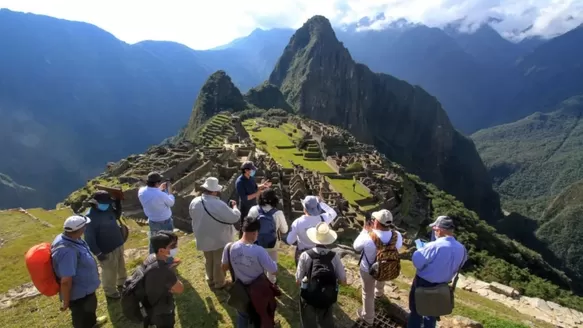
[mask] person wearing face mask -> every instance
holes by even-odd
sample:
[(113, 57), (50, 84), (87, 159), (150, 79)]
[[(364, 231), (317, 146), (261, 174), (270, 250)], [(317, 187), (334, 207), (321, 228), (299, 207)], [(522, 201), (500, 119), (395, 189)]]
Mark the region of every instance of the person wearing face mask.
[(183, 283), (179, 280), (176, 274), (168, 262), (168, 258), (172, 256), (173, 250), (177, 249), (177, 235), (170, 231), (160, 231), (150, 238), (151, 245), (154, 249), (154, 253), (149, 255), (146, 259), (143, 264), (145, 268), (144, 285), (145, 296), (144, 305), (147, 315), (144, 321), (144, 328), (153, 325), (159, 328), (172, 328), (175, 324), (175, 311), (174, 294), (181, 294), (184, 290)]
[[(257, 201), (262, 191), (271, 186), (272, 183), (264, 180), (259, 186), (254, 179), (257, 169), (252, 161), (245, 161), (241, 167), (241, 174), (236, 181), (236, 189), (239, 196), (240, 211), (241, 213), (239, 226), (241, 226), (244, 218), (247, 217), (249, 211), (253, 206), (257, 205)], [(240, 238), (242, 235), (242, 231), (240, 231)]]
[(105, 295), (110, 298), (115, 299), (120, 299), (120, 291), (127, 277), (124, 256), (124, 239), (117, 221), (117, 213), (119, 205), (116, 207), (108, 192), (104, 191), (96, 191), (88, 202), (91, 207), (86, 215), (91, 221), (87, 226), (85, 231), (84, 238), (91, 251), (97, 258), (102, 270), (102, 284)]

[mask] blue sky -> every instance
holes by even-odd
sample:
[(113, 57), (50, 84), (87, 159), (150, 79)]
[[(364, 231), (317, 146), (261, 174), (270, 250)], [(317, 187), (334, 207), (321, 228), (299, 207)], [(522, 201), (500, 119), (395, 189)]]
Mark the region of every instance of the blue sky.
[(318, 14), (328, 17), (334, 25), (353, 23), (364, 17), (374, 17), (383, 12), (388, 20), (377, 23), (372, 28), (379, 29), (394, 20), (404, 18), (414, 22), (439, 27), (450, 22), (464, 18), (468, 30), (491, 17), (497, 18), (499, 22), (492, 26), (509, 39), (535, 35), (549, 37), (563, 33), (583, 23), (583, 0), (248, 0), (244, 1), (230, 0), (157, 0), (103, 0), (99, 1), (77, 0), (0, 0), (0, 8), (43, 14), (55, 17), (92, 23), (110, 32), (122, 40), (131, 43), (147, 40), (169, 40), (179, 42), (195, 49), (206, 49), (227, 43), (235, 38), (247, 35), (255, 28), (289, 27), (297, 28), (311, 16)]

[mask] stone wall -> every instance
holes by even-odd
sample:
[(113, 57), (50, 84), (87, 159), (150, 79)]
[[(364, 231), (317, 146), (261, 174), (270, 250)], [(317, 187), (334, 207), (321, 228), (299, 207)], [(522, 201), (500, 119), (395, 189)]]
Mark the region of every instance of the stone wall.
[(553, 302), (531, 297), (521, 296), (520, 293), (511, 287), (496, 283), (489, 283), (478, 280), (472, 277), (467, 277), (460, 274), (460, 278), (456, 287), (461, 289), (476, 293), (486, 298), (503, 304), (519, 312), (533, 317), (539, 320), (547, 322), (558, 327), (571, 328), (578, 328), (583, 327), (583, 313), (559, 305)]
[(194, 184), (196, 180), (203, 176), (209, 171), (213, 164), (213, 161), (207, 160), (193, 171), (189, 173), (185, 176), (174, 183), (173, 186), (177, 191), (189, 193), (191, 192), (184, 189)]

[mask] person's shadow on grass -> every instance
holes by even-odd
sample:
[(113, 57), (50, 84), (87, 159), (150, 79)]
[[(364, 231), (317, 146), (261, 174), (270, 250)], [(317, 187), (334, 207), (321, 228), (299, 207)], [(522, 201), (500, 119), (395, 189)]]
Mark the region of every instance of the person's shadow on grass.
[[(175, 302), (178, 315), (177, 319), (180, 323), (182, 327), (211, 328), (215, 328), (219, 326), (219, 322), (224, 322), (226, 318), (220, 313), (216, 309), (212, 301), (208, 296), (203, 300), (199, 294), (189, 281), (179, 274), (178, 277), (184, 286), (184, 292), (175, 296)], [(228, 307), (225, 307), (229, 313), (230, 317), (233, 317), (233, 315)], [(220, 301), (222, 295), (217, 295)], [(217, 293), (223, 293), (221, 290)], [(205, 286), (204, 288), (209, 288)]]
[(120, 300), (118, 299), (112, 299), (105, 297), (107, 305), (107, 309), (109, 317), (109, 320), (114, 328), (143, 328), (143, 323), (134, 323), (126, 319), (122, 312)]

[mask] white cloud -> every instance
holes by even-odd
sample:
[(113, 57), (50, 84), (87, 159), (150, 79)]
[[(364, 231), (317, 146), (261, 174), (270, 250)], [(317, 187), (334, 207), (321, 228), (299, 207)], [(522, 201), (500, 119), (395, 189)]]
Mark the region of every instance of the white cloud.
[(60, 0), (0, 0), (0, 7), (92, 23), (112, 33), (122, 40), (132, 43), (148, 39), (178, 41), (196, 49), (205, 49), (229, 42), (233, 39), (249, 34), (255, 28), (291, 27), (295, 29), (312, 16), (318, 14), (326, 16), (335, 24), (344, 24), (356, 22), (364, 17), (373, 18), (383, 12), (387, 20), (375, 23), (374, 28), (380, 28), (394, 20), (404, 18), (413, 22), (439, 27), (456, 20), (464, 19), (464, 27), (470, 29), (494, 17), (500, 21), (491, 25), (508, 38), (520, 38), (533, 35), (549, 37), (568, 31), (583, 22), (583, 0), (251, 0), (245, 1), (229, 0), (191, 1), (183, 0), (156, 1), (152, 0), (104, 0), (100, 1)]

